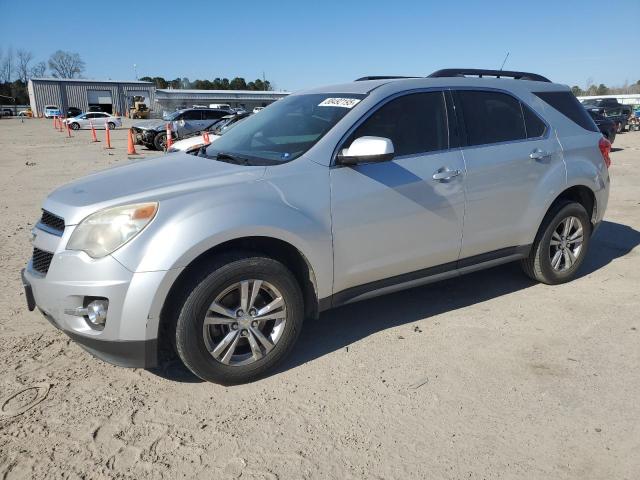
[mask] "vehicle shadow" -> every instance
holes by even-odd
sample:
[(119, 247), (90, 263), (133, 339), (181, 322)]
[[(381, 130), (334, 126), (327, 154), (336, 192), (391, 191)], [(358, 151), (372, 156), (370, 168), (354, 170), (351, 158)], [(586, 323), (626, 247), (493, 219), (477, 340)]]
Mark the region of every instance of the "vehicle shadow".
[[(460, 277), (347, 305), (322, 313), (318, 320), (307, 320), (292, 353), (270, 376), (295, 368), (342, 348), (378, 332), (450, 311), (476, 304), (494, 298), (528, 288), (536, 283), (522, 273), (517, 263), (511, 263)], [(579, 278), (590, 274), (604, 267), (613, 261), (630, 253), (640, 242), (640, 232), (626, 225), (604, 221), (594, 236), (586, 259), (579, 273)], [(152, 372), (169, 380), (181, 382), (196, 382), (201, 381), (188, 371), (174, 355)]]
[(616, 147), (612, 147), (611, 150), (612, 153), (622, 151), (624, 151), (624, 148)]

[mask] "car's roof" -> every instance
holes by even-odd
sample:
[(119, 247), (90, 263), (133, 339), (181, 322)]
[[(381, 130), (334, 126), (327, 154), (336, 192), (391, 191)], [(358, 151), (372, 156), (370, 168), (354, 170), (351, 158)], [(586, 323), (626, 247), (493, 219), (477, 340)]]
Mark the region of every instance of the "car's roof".
[(421, 88), (436, 88), (463, 87), (492, 88), (510, 90), (526, 89), (535, 91), (566, 90), (567, 86), (549, 82), (502, 78), (445, 77), (435, 78), (393, 78), (357, 81), (341, 84), (329, 85), (299, 92), (296, 94), (334, 93), (357, 94), (367, 94), (380, 87), (384, 86), (388, 89), (399, 91)]

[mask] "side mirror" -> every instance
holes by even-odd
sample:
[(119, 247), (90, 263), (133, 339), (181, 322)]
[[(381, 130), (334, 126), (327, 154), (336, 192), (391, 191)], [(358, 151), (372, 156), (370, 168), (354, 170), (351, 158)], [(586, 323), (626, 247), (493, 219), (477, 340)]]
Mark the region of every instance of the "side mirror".
[(392, 142), (389, 138), (370, 136), (363, 136), (354, 140), (348, 148), (343, 149), (341, 153), (336, 157), (339, 164), (346, 165), (355, 165), (361, 163), (372, 163), (388, 161), (394, 157), (394, 147)]

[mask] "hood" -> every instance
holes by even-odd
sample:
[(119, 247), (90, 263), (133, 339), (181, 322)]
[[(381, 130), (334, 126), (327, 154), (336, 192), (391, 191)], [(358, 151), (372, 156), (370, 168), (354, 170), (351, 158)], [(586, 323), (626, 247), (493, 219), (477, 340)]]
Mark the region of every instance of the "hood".
[(74, 225), (93, 212), (110, 206), (149, 201), (160, 201), (165, 198), (200, 190), (242, 183), (248, 183), (261, 179), (267, 167), (261, 166), (241, 166), (178, 152), (159, 157), (138, 161), (134, 163), (105, 170), (80, 179), (58, 188), (46, 199), (43, 208), (64, 218), (67, 225)]
[(159, 127), (164, 128), (168, 122), (164, 120), (160, 119), (152, 119), (148, 120), (145, 120), (134, 123), (131, 127), (146, 130), (150, 130), (148, 129), (155, 130)]

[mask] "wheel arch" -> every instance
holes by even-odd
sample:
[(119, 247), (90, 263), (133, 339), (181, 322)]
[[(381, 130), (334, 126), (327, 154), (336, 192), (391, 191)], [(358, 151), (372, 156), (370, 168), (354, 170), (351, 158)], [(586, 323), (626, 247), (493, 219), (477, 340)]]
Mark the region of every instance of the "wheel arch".
[(158, 339), (159, 345), (165, 348), (173, 341), (172, 334), (180, 307), (188, 294), (185, 290), (194, 274), (209, 265), (214, 258), (224, 253), (234, 251), (242, 251), (262, 254), (279, 261), (289, 268), (300, 285), (303, 295), (305, 314), (307, 318), (317, 318), (319, 314), (318, 288), (315, 273), (311, 264), (307, 258), (300, 250), (290, 243), (274, 237), (262, 236), (248, 236), (229, 240), (214, 246), (203, 252), (191, 261), (183, 270), (170, 287), (161, 308), (158, 326)]
[(596, 196), (592, 189), (588, 186), (579, 184), (570, 187), (561, 192), (554, 200), (549, 207), (545, 215), (560, 201), (573, 201), (582, 205), (585, 209), (593, 225), (597, 216), (597, 208), (598, 208)]

